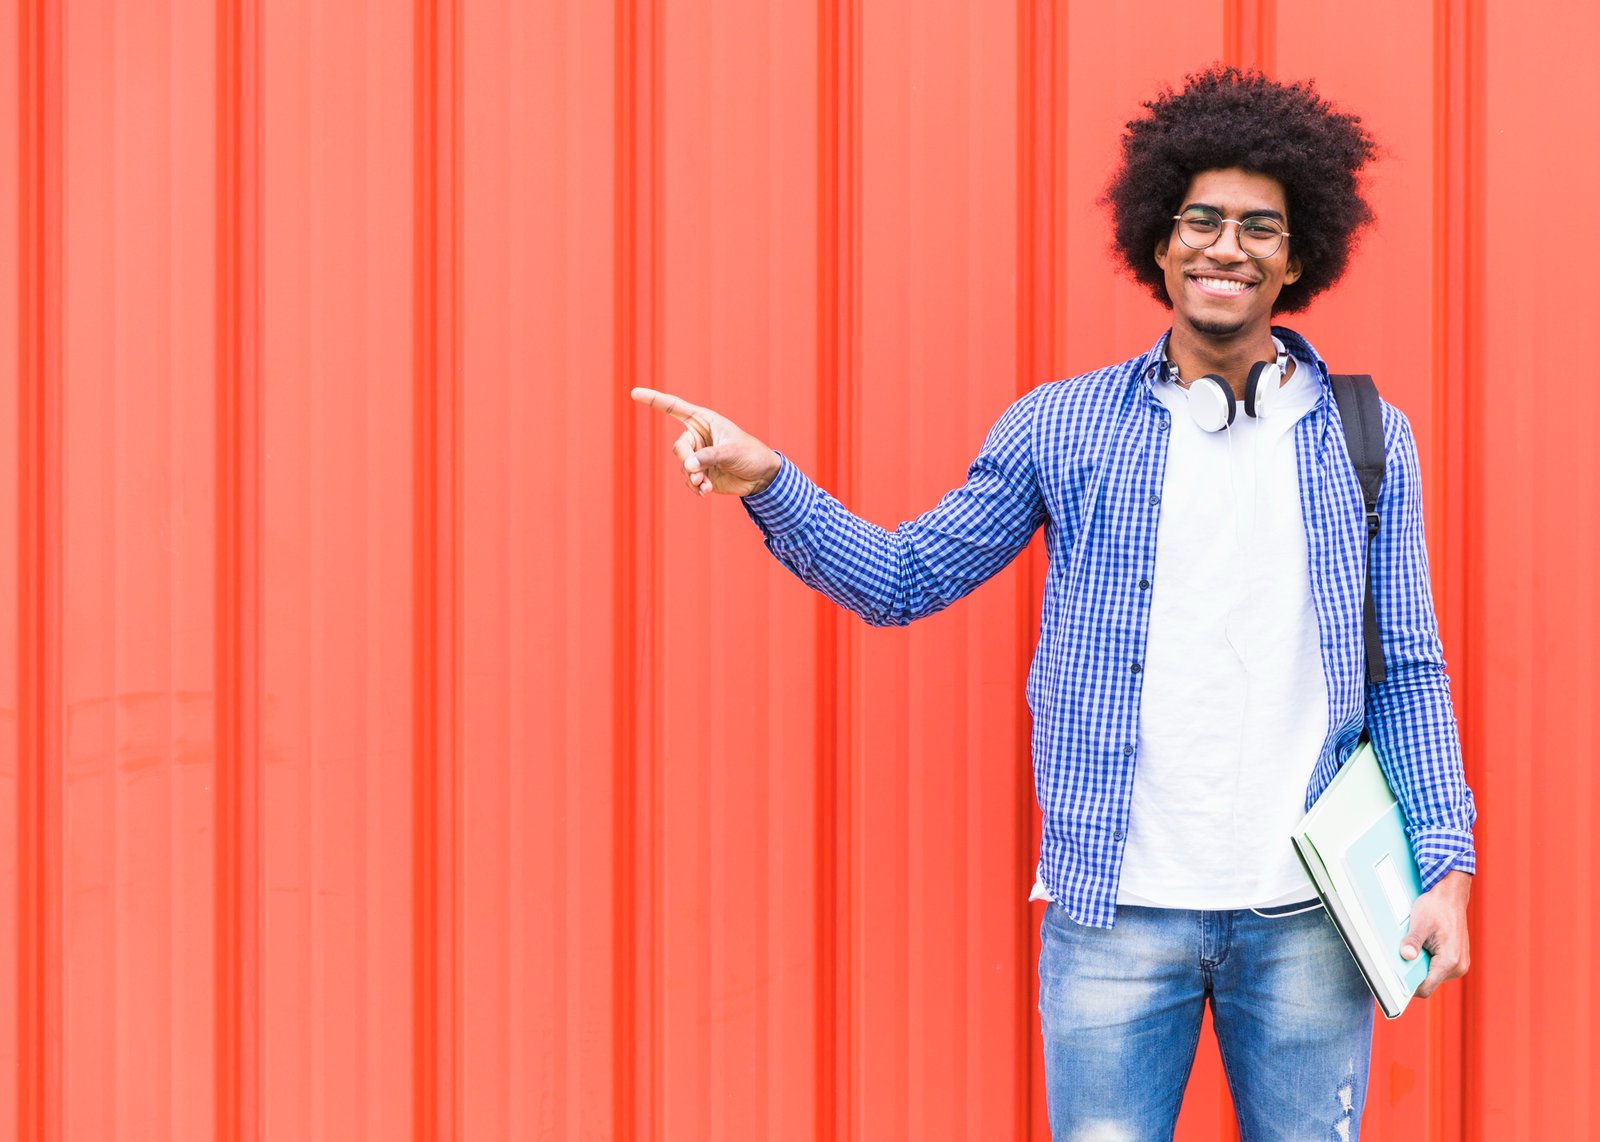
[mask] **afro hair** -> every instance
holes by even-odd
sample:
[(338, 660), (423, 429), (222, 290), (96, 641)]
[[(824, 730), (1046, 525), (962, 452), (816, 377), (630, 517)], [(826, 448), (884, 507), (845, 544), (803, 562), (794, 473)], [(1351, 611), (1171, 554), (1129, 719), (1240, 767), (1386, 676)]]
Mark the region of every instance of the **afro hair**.
[(1358, 116), (1337, 111), (1317, 93), (1312, 82), (1278, 83), (1255, 71), (1216, 67), (1187, 77), (1183, 91), (1166, 90), (1144, 105), (1149, 114), (1128, 122), (1122, 141), (1122, 159), (1101, 200), (1112, 213), (1114, 250), (1129, 272), (1166, 306), (1171, 306), (1162, 271), (1153, 258), (1156, 245), (1171, 234), (1172, 221), (1194, 176), (1205, 171), (1236, 168), (1272, 177), (1283, 186), (1287, 198), (1291, 251), (1301, 261), (1302, 277), (1283, 287), (1273, 311), (1297, 313), (1344, 274), (1359, 232), (1374, 219), (1357, 174), (1376, 155), (1376, 144)]

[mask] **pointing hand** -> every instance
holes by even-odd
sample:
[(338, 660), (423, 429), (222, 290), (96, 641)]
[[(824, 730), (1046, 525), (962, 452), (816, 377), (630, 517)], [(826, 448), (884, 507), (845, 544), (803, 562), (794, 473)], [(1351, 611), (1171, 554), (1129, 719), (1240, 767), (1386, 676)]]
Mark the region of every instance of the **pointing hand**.
[(685, 430), (674, 443), (673, 451), (682, 464), (688, 486), (702, 497), (709, 492), (745, 496), (765, 490), (777, 476), (781, 466), (779, 455), (715, 411), (693, 405), (678, 397), (647, 388), (634, 388), (631, 392), (632, 399), (676, 418), (684, 424)]

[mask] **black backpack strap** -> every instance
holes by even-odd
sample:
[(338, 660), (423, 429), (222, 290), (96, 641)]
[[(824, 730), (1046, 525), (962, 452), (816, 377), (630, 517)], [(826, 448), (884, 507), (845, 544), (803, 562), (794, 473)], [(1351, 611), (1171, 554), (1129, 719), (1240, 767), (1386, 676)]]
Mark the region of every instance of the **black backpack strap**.
[(1377, 620), (1371, 573), (1371, 547), (1381, 523), (1377, 508), (1385, 467), (1385, 451), (1380, 398), (1371, 375), (1331, 375), (1330, 380), (1344, 431), (1348, 453), (1359, 480), (1366, 511), (1366, 570), (1364, 586), (1363, 622), (1368, 679), (1372, 684), (1382, 683), (1387, 676)]

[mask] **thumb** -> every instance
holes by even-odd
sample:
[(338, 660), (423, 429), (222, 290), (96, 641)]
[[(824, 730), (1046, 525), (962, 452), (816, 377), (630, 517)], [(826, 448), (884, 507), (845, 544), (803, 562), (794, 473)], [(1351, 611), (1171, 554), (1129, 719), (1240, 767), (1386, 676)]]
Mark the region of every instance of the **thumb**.
[(725, 445), (714, 445), (695, 451), (684, 461), (684, 467), (687, 471), (695, 472), (721, 465), (733, 459), (735, 451), (731, 446)]
[(1402, 939), (1400, 952), (1403, 959), (1410, 961), (1416, 960), (1432, 935), (1431, 931), (1414, 926)]

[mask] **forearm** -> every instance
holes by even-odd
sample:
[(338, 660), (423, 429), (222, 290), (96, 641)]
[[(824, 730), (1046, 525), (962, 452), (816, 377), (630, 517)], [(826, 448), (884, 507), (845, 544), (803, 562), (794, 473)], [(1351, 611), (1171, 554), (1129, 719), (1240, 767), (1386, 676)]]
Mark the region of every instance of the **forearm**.
[(1472, 832), (1477, 812), (1465, 777), (1447, 677), (1438, 663), (1391, 663), (1389, 677), (1383, 685), (1368, 687), (1367, 728), (1404, 812), (1425, 890), (1433, 888), (1451, 869), (1470, 874), (1477, 870)]
[(769, 487), (742, 500), (747, 511), (761, 529), (770, 551), (804, 582), (874, 625), (901, 625), (936, 612), (964, 596), (1011, 561), (1046, 518), (1033, 455), (1033, 400), (1031, 394), (1012, 405), (989, 433), (962, 486), (945, 495), (934, 508), (891, 531), (858, 518), (785, 459)]
[(1431, 889), (1451, 868), (1469, 874), (1476, 870), (1472, 834), (1477, 812), (1464, 776), (1460, 747), (1431, 593), (1423, 528), (1419, 467), (1408, 423), (1392, 408), (1386, 420), (1387, 472), (1380, 507), (1382, 522), (1373, 550), (1371, 564), (1388, 678), (1367, 690), (1367, 726), (1406, 817), (1425, 889)]
[(944, 593), (917, 553), (914, 524), (890, 531), (857, 517), (812, 482), (787, 459), (771, 487), (742, 501), (748, 513), (762, 530), (766, 546), (779, 561), (806, 584), (875, 626), (902, 625), (940, 610), (961, 595)]

